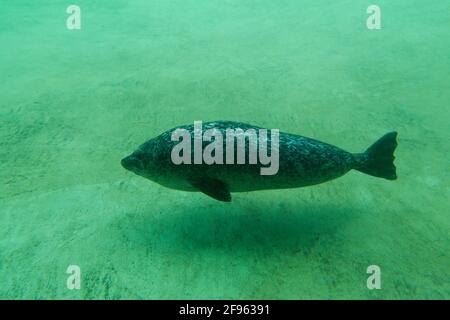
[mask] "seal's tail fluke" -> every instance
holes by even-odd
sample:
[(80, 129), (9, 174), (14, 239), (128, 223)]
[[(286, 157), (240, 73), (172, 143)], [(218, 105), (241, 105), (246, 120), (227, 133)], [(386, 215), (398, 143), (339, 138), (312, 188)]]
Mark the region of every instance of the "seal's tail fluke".
[(355, 169), (364, 173), (374, 176), (384, 178), (390, 180), (395, 180), (397, 177), (396, 172), (396, 168), (394, 164), (394, 152), (397, 146), (397, 132), (391, 132), (386, 134), (369, 147), (363, 154), (359, 154), (358, 160)]

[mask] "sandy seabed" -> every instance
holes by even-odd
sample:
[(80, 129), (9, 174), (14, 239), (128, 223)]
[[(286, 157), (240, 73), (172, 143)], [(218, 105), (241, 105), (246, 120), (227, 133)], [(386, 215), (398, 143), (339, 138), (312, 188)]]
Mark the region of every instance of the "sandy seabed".
[[(446, 1), (376, 1), (382, 11), (382, 30), (367, 30), (366, 23), (368, 2), (311, 0), (253, 1), (86, 1), (76, 1), (82, 11), (81, 30), (66, 30), (65, 1), (18, 1), (3, 3), (0, 10), (0, 180), (0, 298), (43, 299), (207, 298), (252, 299), (349, 298), (353, 299), (450, 298), (449, 176), (450, 26)], [(353, 172), (337, 180), (310, 188), (233, 194), (233, 203), (223, 204), (198, 193), (185, 193), (168, 189), (123, 170), (119, 160), (134, 150), (137, 145), (176, 125), (219, 119), (240, 121), (316, 138), (354, 152), (361, 152), (383, 134), (394, 129), (400, 133), (396, 158), (398, 180), (393, 182)], [(368, 265), (379, 265), (382, 273), (382, 290), (367, 290)], [(81, 290), (67, 290), (67, 266), (78, 265), (81, 270)]]

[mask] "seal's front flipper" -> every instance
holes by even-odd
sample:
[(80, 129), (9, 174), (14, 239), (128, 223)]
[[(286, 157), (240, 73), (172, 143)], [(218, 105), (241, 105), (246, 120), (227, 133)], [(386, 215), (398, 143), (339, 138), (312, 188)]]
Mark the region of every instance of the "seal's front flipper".
[(225, 183), (219, 180), (207, 177), (203, 177), (199, 178), (188, 179), (191, 185), (203, 193), (217, 200), (225, 202), (231, 202), (231, 196), (229, 191)]

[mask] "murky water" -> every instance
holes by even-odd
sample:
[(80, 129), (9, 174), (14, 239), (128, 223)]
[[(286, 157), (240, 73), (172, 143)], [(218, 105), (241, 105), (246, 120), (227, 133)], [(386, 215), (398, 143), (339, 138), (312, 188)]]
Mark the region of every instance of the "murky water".
[[(375, 1), (381, 7), (381, 30), (368, 30), (366, 25), (368, 1), (283, 0), (279, 1), (141, 1), (75, 1), (81, 9), (81, 30), (66, 29), (66, 1), (18, 1), (0, 3), (0, 182), (0, 298), (243, 298), (288, 299), (311, 298), (450, 298), (449, 181), (450, 21), (448, 1)], [(233, 194), (233, 202), (224, 204), (199, 193), (188, 193), (167, 189), (124, 170), (119, 161), (141, 143), (176, 125), (219, 119), (234, 120), (312, 137), (357, 153), (364, 150), (385, 132), (399, 131), (396, 159), (398, 181), (386, 181), (354, 171), (339, 179), (313, 187), (278, 191), (264, 191)], [(66, 285), (68, 265), (81, 267), (81, 290), (69, 290)], [(381, 290), (369, 290), (366, 284), (370, 264), (381, 268)]]

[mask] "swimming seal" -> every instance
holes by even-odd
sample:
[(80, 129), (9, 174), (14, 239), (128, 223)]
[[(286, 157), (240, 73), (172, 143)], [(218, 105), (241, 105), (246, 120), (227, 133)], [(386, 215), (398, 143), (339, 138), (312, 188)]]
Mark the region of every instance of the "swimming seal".
[[(172, 141), (172, 135), (176, 129), (186, 130), (194, 138), (194, 125), (186, 125), (171, 129), (139, 146), (132, 154), (121, 160), (122, 166), (126, 169), (169, 188), (185, 191), (194, 191), (201, 192), (217, 200), (227, 202), (231, 201), (230, 192), (243, 192), (259, 190), (293, 188), (308, 186), (322, 183), (339, 177), (354, 169), (372, 176), (393, 180), (397, 178), (394, 162), (394, 152), (397, 145), (397, 132), (391, 132), (384, 135), (372, 145), (364, 153), (350, 153), (332, 145), (310, 138), (288, 133), (279, 132), (279, 164), (278, 173), (271, 175), (261, 175), (260, 169), (265, 166), (259, 163), (231, 164), (194, 164), (194, 160), (188, 164), (174, 164), (171, 153), (178, 141)], [(227, 129), (258, 130), (263, 128), (243, 123), (228, 121), (203, 122), (203, 129), (218, 129), (225, 137)], [(258, 147), (261, 143), (261, 138), (257, 137)], [(209, 143), (203, 141), (203, 148)], [(270, 134), (266, 141), (271, 142)], [(250, 144), (246, 139), (246, 148)], [(234, 157), (238, 153), (234, 149)], [(269, 145), (268, 152), (272, 151)]]

